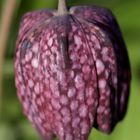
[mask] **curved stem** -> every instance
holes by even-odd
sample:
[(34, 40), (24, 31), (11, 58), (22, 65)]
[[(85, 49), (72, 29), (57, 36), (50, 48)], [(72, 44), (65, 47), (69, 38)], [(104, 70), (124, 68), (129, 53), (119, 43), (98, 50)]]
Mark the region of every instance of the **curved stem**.
[(1, 117), (2, 101), (2, 85), (3, 73), (3, 69), (5, 54), (6, 50), (7, 40), (9, 35), (9, 31), (11, 24), (13, 15), (16, 8), (17, 1), (15, 0), (6, 0), (5, 3), (2, 13), (1, 21), (0, 26), (0, 117)]
[(67, 7), (66, 4), (66, 0), (59, 0), (58, 3), (58, 15), (64, 15), (68, 13)]

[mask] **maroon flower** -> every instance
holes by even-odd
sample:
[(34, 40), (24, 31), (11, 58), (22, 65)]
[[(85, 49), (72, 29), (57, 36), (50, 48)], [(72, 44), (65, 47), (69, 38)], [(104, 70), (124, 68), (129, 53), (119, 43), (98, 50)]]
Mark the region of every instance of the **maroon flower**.
[(129, 61), (125, 45), (118, 25), (112, 13), (107, 9), (95, 6), (82, 6), (72, 7), (68, 12), (66, 8), (64, 0), (60, 0), (58, 11), (54, 10), (44, 10), (27, 13), (22, 20), (18, 37), (17, 42), (15, 64), (15, 68), (16, 84), (18, 96), (23, 106), (24, 111), (28, 118), (35, 126), (43, 137), (44, 139), (49, 140), (53, 139), (53, 135), (57, 135), (60, 140), (87, 140), (90, 132), (93, 126), (106, 133), (110, 133), (113, 129), (117, 122), (121, 120), (125, 115), (128, 101), (130, 82), (131, 77)]

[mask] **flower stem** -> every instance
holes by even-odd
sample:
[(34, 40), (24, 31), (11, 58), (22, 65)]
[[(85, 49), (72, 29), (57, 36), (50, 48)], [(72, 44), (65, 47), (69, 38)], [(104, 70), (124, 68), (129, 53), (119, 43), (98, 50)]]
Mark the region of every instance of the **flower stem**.
[(59, 16), (67, 14), (68, 12), (66, 4), (66, 0), (59, 0), (58, 3), (58, 14)]
[(3, 97), (2, 91), (2, 87), (3, 71), (3, 67), (5, 58), (5, 54), (7, 45), (8, 38), (10, 31), (9, 32), (11, 24), (13, 15), (15, 11), (17, 2), (17, 0), (6, 0), (5, 3), (2, 13), (0, 28), (0, 118), (2, 113), (1, 111), (2, 109), (2, 99), (3, 101), (2, 97)]

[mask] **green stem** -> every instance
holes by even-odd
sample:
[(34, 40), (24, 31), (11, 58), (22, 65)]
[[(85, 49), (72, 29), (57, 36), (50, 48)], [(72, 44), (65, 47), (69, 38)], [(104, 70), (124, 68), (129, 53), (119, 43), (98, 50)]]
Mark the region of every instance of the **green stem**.
[(67, 14), (68, 12), (66, 4), (66, 0), (59, 0), (58, 3), (58, 15), (61, 15), (59, 16)]
[(2, 103), (3, 99), (1, 98), (3, 98), (2, 89), (3, 71), (3, 67), (5, 58), (5, 54), (7, 45), (8, 37), (10, 32), (10, 28), (11, 26), (12, 20), (17, 4), (17, 0), (6, 0), (5, 3), (4, 7), (2, 11), (2, 14), (0, 26), (0, 118), (2, 114)]

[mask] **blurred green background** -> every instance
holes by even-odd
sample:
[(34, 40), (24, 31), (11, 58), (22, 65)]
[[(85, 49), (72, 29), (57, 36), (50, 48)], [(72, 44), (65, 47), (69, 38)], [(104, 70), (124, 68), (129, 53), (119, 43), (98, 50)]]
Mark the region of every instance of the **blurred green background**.
[[(77, 5), (81, 5), (94, 4), (104, 6), (110, 8), (116, 16), (121, 27), (123, 35), (127, 45), (129, 55), (132, 69), (132, 75), (133, 77), (131, 87), (131, 91), (128, 111), (126, 116), (123, 122), (119, 123), (111, 135), (106, 135), (93, 129), (89, 139), (90, 140), (139, 140), (140, 138), (140, 0), (82, 0), (68, 0), (68, 6)], [(12, 19), (12, 23), (11, 27), (9, 31), (9, 35), (6, 47), (6, 55), (4, 63), (3, 82), (2, 105), (1, 115), (0, 120), (0, 140), (39, 140), (40, 138), (38, 134), (27, 120), (23, 114), (19, 103), (16, 94), (14, 80), (13, 61), (15, 45), (19, 25), (21, 17), (25, 12), (38, 9), (49, 8), (57, 8), (57, 0), (17, 0), (17, 6)], [(2, 11), (5, 4), (5, 0), (0, 0), (0, 22), (1, 20)]]

